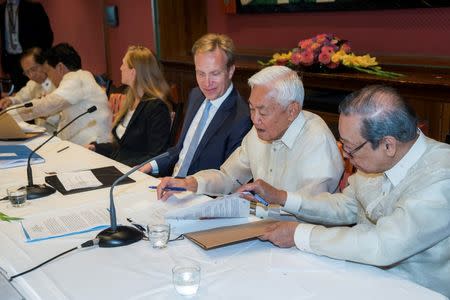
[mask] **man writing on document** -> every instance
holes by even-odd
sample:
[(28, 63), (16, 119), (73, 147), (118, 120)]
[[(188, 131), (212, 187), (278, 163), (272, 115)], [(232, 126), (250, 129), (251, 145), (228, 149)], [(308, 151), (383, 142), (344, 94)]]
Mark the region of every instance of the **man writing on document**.
[[(204, 170), (184, 179), (164, 178), (158, 187), (158, 198), (165, 200), (173, 193), (164, 189), (171, 186), (184, 187), (193, 192), (214, 195), (223, 195), (234, 191), (253, 178), (257, 184), (266, 187), (276, 187), (268, 191), (274, 190), (285, 195), (289, 198), (293, 192), (303, 191), (312, 194), (335, 191), (343, 171), (343, 162), (334, 137), (323, 120), (315, 114), (302, 110), (304, 95), (303, 85), (296, 72), (284, 66), (272, 66), (262, 70), (250, 78), (251, 93), (249, 101), (251, 117), (254, 126), (244, 139), (241, 146), (237, 148), (219, 170)], [(261, 197), (270, 199), (272, 195), (260, 193)]]
[[(335, 226), (331, 227), (293, 222), (280, 222), (269, 227), (261, 238), (281, 247), (296, 247), (300, 250), (329, 257), (378, 266), (388, 271), (418, 283), (450, 297), (450, 146), (428, 138), (417, 129), (417, 120), (413, 111), (393, 89), (383, 86), (369, 86), (347, 97), (340, 105), (339, 131), (343, 145), (344, 154), (359, 171), (349, 178), (349, 184), (340, 194), (323, 193), (313, 196), (302, 193), (292, 195), (297, 205), (291, 211), (303, 219)], [(265, 200), (275, 203), (283, 203), (286, 199), (281, 195), (261, 185), (249, 185), (242, 188), (273, 195)]]
[(211, 34), (206, 34), (194, 43), (192, 50), (194, 58), (196, 77), (198, 88), (194, 88), (189, 95), (188, 106), (182, 130), (178, 143), (166, 151), (169, 155), (163, 158), (158, 158), (141, 168), (140, 171), (154, 175), (163, 176), (173, 175), (179, 177), (184, 177), (204, 169), (217, 169), (240, 144), (246, 133), (250, 130), (251, 125), (247, 102), (241, 98), (231, 81), (235, 69), (234, 60), (234, 46), (232, 40), (225, 35)]

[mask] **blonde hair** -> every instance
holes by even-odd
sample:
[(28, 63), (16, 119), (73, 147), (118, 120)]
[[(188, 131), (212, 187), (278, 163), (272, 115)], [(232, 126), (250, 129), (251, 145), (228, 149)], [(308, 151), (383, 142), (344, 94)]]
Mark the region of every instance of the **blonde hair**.
[(223, 51), (224, 51), (227, 57), (227, 67), (231, 67), (234, 63), (234, 44), (232, 40), (228, 36), (221, 34), (210, 33), (203, 36), (197, 40), (194, 44), (192, 48), (192, 54), (194, 55), (198, 53), (213, 51), (218, 48)]
[(135, 69), (136, 73), (135, 80), (132, 85), (128, 87), (125, 100), (114, 122), (114, 127), (119, 122), (128, 111), (138, 96), (138, 90), (142, 90), (144, 97), (149, 101), (157, 99), (161, 99), (168, 107), (171, 111), (171, 105), (169, 101), (170, 88), (163, 75), (157, 60), (153, 54), (148, 48), (141, 46), (130, 46), (125, 55), (125, 62), (129, 68)]

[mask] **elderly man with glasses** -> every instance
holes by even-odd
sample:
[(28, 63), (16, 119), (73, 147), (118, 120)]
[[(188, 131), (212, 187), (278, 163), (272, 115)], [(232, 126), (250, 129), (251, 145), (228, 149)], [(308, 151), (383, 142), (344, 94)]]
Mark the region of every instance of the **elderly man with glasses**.
[[(414, 112), (393, 89), (383, 86), (370, 86), (348, 96), (340, 105), (339, 130), (344, 154), (359, 171), (349, 178), (349, 184), (340, 194), (323, 193), (313, 196), (302, 193), (295, 195), (298, 204), (296, 215), (315, 224), (326, 224), (330, 227), (294, 222), (280, 222), (268, 227), (261, 239), (270, 241), (280, 247), (296, 247), (303, 251), (345, 260), (378, 266), (388, 271), (409, 279), (450, 297), (450, 146), (425, 137), (417, 128), (417, 120)], [(262, 186), (246, 185), (242, 189), (251, 189), (261, 193)], [(273, 197), (265, 200), (281, 204), (285, 199)]]

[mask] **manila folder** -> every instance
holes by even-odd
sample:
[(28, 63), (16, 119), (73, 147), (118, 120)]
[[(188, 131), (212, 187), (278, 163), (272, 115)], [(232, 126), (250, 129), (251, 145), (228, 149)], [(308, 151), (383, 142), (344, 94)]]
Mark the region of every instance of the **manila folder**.
[(183, 235), (204, 249), (207, 250), (230, 244), (241, 242), (255, 238), (262, 235), (265, 231), (266, 227), (279, 221), (276, 220), (269, 219), (265, 220), (259, 221), (244, 224), (222, 227), (188, 233)]

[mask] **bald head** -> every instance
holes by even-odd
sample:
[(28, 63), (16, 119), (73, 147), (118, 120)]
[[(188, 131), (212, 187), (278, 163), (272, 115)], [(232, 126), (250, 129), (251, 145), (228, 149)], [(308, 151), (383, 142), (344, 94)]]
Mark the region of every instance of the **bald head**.
[(361, 136), (370, 142), (373, 148), (377, 148), (382, 138), (386, 136), (392, 136), (397, 140), (401, 142), (408, 142), (412, 140), (416, 137), (417, 125), (417, 117), (412, 109), (393, 88), (381, 85), (371, 85), (351, 94), (344, 99), (339, 106), (339, 110), (341, 114), (346, 116), (353, 115), (357, 115), (362, 118), (361, 131)]

